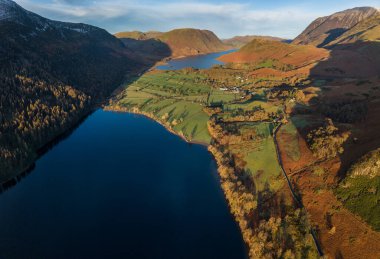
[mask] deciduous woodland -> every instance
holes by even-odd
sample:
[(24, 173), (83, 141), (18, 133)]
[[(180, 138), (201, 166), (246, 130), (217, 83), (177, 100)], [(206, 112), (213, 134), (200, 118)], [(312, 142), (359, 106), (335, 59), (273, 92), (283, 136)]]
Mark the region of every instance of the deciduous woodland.
[[(374, 8), (355, 8), (317, 19), (291, 43), (272, 37), (234, 38), (223, 42), (212, 32), (193, 29), (174, 30), (166, 33), (154, 32), (123, 32), (116, 35), (120, 40), (101, 29), (87, 25), (54, 22), (28, 12), (10, 1), (0, 2), (13, 15), (11, 19), (0, 20), (0, 90), (0, 180), (4, 180), (26, 168), (36, 159), (38, 149), (74, 125), (102, 101), (108, 99), (104, 109), (143, 114), (159, 122), (188, 141), (207, 145), (218, 165), (221, 185), (233, 215), (238, 223), (251, 258), (316, 258), (323, 255), (329, 258), (378, 258), (380, 251), (379, 215), (380, 185), (379, 165), (380, 129), (379, 115), (380, 111), (380, 13)], [(231, 49), (233, 45), (242, 48), (219, 58), (224, 64), (205, 69), (190, 68), (164, 71), (153, 68), (155, 62), (177, 57)]]

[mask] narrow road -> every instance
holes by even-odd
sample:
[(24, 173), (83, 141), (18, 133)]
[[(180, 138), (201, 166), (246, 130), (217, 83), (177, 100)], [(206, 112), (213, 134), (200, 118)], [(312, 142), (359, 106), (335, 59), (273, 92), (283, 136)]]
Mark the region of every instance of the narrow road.
[[(275, 144), (277, 159), (287, 183), (293, 197), (293, 198), (297, 204), (300, 208), (304, 208), (306, 212), (306, 208), (303, 206), (302, 202), (295, 192), (291, 182), (284, 168), (278, 143), (277, 138), (277, 133), (283, 124), (281, 122), (275, 129), (273, 133), (273, 139)], [(313, 228), (311, 228), (310, 233), (312, 236), (315, 245), (318, 252), (321, 257), (323, 256), (323, 252), (318, 240), (316, 236), (316, 234)]]

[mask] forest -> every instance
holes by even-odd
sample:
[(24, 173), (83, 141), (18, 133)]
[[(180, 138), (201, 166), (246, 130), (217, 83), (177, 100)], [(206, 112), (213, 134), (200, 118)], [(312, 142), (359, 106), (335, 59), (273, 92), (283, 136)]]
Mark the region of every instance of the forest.
[[(68, 27), (73, 25), (50, 21), (41, 17), (33, 18), (21, 14), (16, 20), (2, 21), (0, 27), (0, 98), (0, 183), (23, 170), (27, 169), (38, 155), (38, 150), (55, 138), (72, 127), (102, 101), (129, 76), (144, 68), (145, 64), (133, 60), (120, 41), (105, 31), (91, 26), (86, 27), (88, 33), (82, 33)], [(35, 32), (40, 23), (47, 23), (48, 29)], [(24, 37), (23, 34), (37, 33), (37, 36)]]

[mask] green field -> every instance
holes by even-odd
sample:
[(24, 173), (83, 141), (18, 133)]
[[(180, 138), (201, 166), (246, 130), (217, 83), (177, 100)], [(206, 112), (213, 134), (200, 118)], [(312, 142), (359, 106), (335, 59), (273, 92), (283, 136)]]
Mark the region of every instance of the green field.
[(207, 122), (209, 117), (203, 110), (209, 103), (216, 102), (220, 102), (227, 103), (235, 100), (236, 96), (231, 93), (224, 92), (212, 87), (208, 84), (205, 76), (199, 73), (191, 73), (184, 71), (162, 71), (154, 73), (146, 74), (137, 80), (131, 83), (126, 85), (121, 99), (118, 104), (123, 107), (132, 108), (137, 107), (142, 111), (152, 114), (158, 119), (170, 123), (173, 130), (184, 135), (189, 140), (205, 143), (210, 143), (210, 136), (207, 129)]
[(257, 190), (263, 190), (266, 184), (268, 184), (272, 190), (276, 190), (283, 185), (282, 178), (278, 179), (278, 177), (282, 172), (277, 160), (275, 146), (272, 135), (273, 127), (273, 123), (244, 123), (244, 126), (241, 126), (240, 130), (241, 134), (245, 131), (254, 131), (258, 135), (256, 139), (240, 143), (240, 144), (232, 146), (232, 151), (237, 154), (242, 154), (247, 163), (245, 167), (253, 177)]
[(277, 113), (279, 109), (280, 110), (282, 109), (280, 105), (275, 103), (271, 102), (268, 101), (265, 95), (265, 91), (262, 89), (258, 90), (256, 90), (251, 99), (242, 103), (233, 103), (225, 105), (225, 109), (227, 110), (242, 109), (248, 111), (246, 110), (251, 110), (255, 108), (259, 107), (263, 108), (266, 112), (271, 113)]

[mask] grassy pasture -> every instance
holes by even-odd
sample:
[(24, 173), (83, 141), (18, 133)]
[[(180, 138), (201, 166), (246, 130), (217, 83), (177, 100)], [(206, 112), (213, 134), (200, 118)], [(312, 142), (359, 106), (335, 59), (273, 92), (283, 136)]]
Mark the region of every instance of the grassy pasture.
[(197, 73), (190, 73), (182, 71), (160, 71), (158, 72), (145, 74), (140, 78), (132, 83), (126, 85), (123, 94), (123, 98), (119, 101), (119, 105), (130, 108), (137, 107), (142, 111), (152, 114), (159, 119), (170, 123), (174, 130), (181, 133), (189, 139), (195, 141), (209, 144), (210, 138), (207, 128), (207, 123), (209, 116), (202, 110), (209, 102), (230, 102), (236, 99), (234, 94), (222, 91), (211, 87), (205, 79), (205, 75)]
[(278, 177), (282, 172), (277, 160), (275, 146), (272, 135), (273, 127), (273, 123), (245, 123), (245, 125), (240, 128), (240, 132), (244, 134), (244, 131), (254, 131), (257, 137), (253, 140), (245, 141), (235, 145), (232, 145), (232, 149), (233, 153), (241, 155), (246, 162), (246, 170), (249, 170), (255, 182), (257, 190), (263, 190), (267, 182), (272, 190), (276, 190), (283, 185), (282, 178), (278, 179)]

